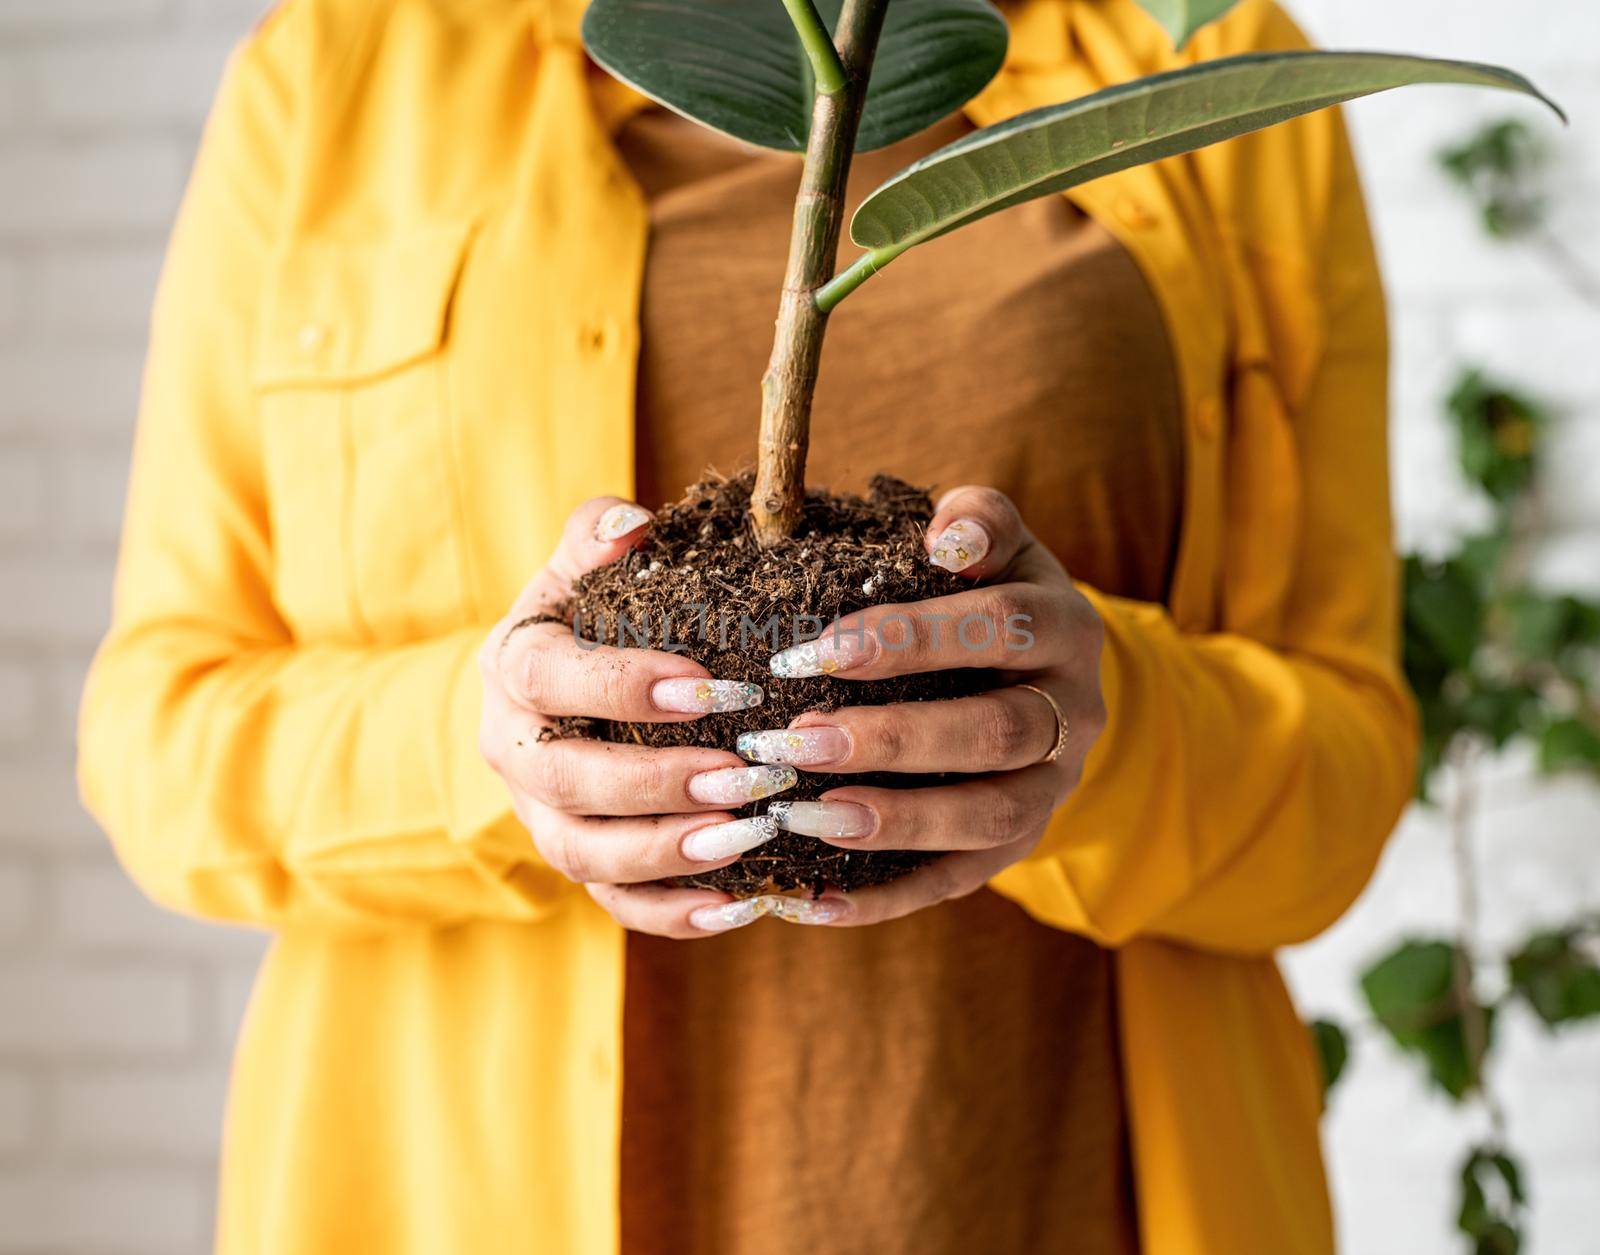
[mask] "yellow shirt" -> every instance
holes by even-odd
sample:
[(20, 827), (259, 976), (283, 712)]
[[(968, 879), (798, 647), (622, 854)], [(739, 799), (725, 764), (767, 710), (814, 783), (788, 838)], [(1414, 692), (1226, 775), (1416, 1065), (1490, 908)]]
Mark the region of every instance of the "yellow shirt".
[[(476, 747), (481, 637), (550, 552), (570, 508), (595, 493), (629, 493), (644, 207), (609, 138), (633, 99), (587, 71), (576, 33), (582, 0), (289, 0), (230, 63), (172, 243), (155, 313), (113, 625), (88, 683), (82, 723), (82, 788), (130, 871), (154, 898), (177, 909), (275, 930), (238, 1050), (225, 1146), (219, 1240), (222, 1252), (610, 1252), (616, 1248), (622, 933), (578, 888), (544, 867)], [(1412, 785), (1413, 715), (1399, 672), (1386, 465), (1384, 309), (1356, 180), (1339, 117), (1328, 112), (1194, 155), (1108, 177), (1071, 194), (1135, 256), (1162, 302), (1185, 396), (1185, 516), (1168, 608), (1089, 593), (1106, 621), (1109, 727), (1038, 851), (994, 884), (1039, 919), (1114, 947), (1142, 1236), (1156, 1254), (1330, 1252), (1331, 1224), (1317, 1145), (1316, 1067), (1270, 955), (1331, 923), (1359, 892)], [(1177, 55), (1132, 0), (1026, 0), (1014, 10), (1007, 68), (966, 110), (980, 124), (1178, 63), (1303, 40), (1268, 0), (1248, 0)]]

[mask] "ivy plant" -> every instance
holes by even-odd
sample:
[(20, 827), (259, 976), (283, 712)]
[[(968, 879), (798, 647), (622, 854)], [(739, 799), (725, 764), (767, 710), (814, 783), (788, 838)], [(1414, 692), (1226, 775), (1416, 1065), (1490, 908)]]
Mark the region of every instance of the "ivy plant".
[[(1473, 1255), (1516, 1255), (1525, 1241), (1531, 1198), (1522, 1169), (1508, 1146), (1507, 1117), (1487, 1075), (1496, 1021), (1511, 1006), (1521, 1006), (1550, 1031), (1571, 1031), (1600, 1018), (1600, 911), (1542, 927), (1504, 954), (1486, 955), (1477, 940), (1478, 868), (1474, 843), (1479, 771), (1486, 758), (1518, 744), (1528, 747), (1539, 772), (1578, 774), (1600, 783), (1600, 600), (1574, 590), (1552, 590), (1531, 577), (1531, 560), (1541, 534), (1540, 472), (1553, 415), (1533, 394), (1473, 368), (1462, 371), (1443, 405), (1457, 446), (1459, 475), (1488, 502), (1489, 524), (1461, 538), (1443, 555), (1407, 554), (1402, 563), (1405, 671), (1418, 701), (1423, 734), (1417, 791), (1424, 803), (1446, 807), (1462, 911), (1453, 937), (1409, 937), (1371, 962), (1360, 977), (1361, 993), (1379, 1033), (1418, 1062), (1428, 1084), (1452, 1101), (1483, 1108), (1490, 1136), (1465, 1150), (1458, 1172), (1457, 1225)], [(1548, 199), (1542, 188), (1542, 147), (1522, 122), (1494, 122), (1440, 155), (1443, 166), (1474, 200), (1485, 230), (1498, 239), (1521, 238), (1545, 228)], [(1329, 1088), (1345, 1070), (1353, 1035), (1324, 1018), (1309, 1025)]]

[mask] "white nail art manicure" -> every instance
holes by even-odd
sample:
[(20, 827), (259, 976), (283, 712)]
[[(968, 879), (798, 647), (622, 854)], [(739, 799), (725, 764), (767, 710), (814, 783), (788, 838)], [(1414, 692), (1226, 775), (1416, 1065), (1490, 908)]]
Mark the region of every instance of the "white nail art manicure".
[(602, 513), (595, 526), (594, 533), (596, 539), (603, 542), (615, 541), (649, 522), (652, 517), (649, 512), (632, 503), (620, 503), (610, 507)]
[(691, 912), (689, 919), (692, 926), (706, 932), (717, 932), (728, 931), (745, 926), (770, 913), (768, 908), (761, 905), (766, 899), (752, 898), (714, 906), (702, 907)]
[(736, 751), (743, 757), (753, 762), (813, 766), (838, 762), (849, 753), (849, 741), (842, 729), (824, 726), (810, 728), (765, 730), (740, 734), (736, 741)]
[(946, 527), (934, 541), (930, 553), (930, 562), (952, 572), (959, 572), (982, 560), (989, 553), (990, 543), (986, 530), (971, 519), (958, 519)]
[(749, 851), (772, 839), (779, 830), (775, 821), (764, 815), (709, 826), (696, 830), (685, 837), (681, 847), (684, 857), (696, 862), (714, 862)]
[(875, 814), (865, 806), (846, 802), (781, 800), (770, 804), (765, 813), (782, 829), (800, 834), (818, 837), (855, 838), (869, 836), (876, 828)]
[(697, 774), (689, 778), (688, 791), (693, 799), (699, 802), (723, 806), (738, 806), (767, 797), (792, 787), (799, 777), (792, 767), (784, 765), (720, 769)]
[(878, 652), (879, 644), (872, 632), (858, 624), (852, 627), (835, 624), (826, 629), (818, 638), (788, 648), (770, 657), (769, 667), (773, 674), (781, 678), (805, 678), (834, 673), (871, 661)]
[(742, 927), (768, 915), (796, 924), (820, 925), (834, 922), (848, 915), (849, 907), (845, 902), (834, 899), (815, 900), (774, 895), (766, 895), (715, 906), (699, 908), (690, 914), (690, 924), (704, 931), (719, 932)]
[(656, 682), (650, 689), (651, 702), (659, 710), (676, 713), (713, 713), (745, 710), (760, 705), (764, 698), (764, 692), (759, 685), (742, 681), (721, 680), (680, 677)]

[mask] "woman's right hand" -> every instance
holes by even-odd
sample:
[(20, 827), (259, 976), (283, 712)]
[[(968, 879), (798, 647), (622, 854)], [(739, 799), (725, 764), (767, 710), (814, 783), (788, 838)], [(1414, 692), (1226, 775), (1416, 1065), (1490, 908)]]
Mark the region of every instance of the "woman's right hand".
[[(675, 938), (703, 937), (745, 923), (748, 910), (723, 893), (643, 883), (723, 866), (772, 836), (776, 828), (766, 818), (736, 820), (730, 809), (791, 786), (796, 776), (790, 767), (752, 766), (729, 750), (651, 747), (580, 739), (548, 739), (545, 734), (559, 716), (576, 716), (634, 722), (687, 722), (712, 711), (742, 709), (759, 704), (764, 694), (757, 685), (713, 679), (703, 666), (670, 652), (582, 645), (558, 615), (579, 576), (619, 558), (641, 540), (651, 515), (632, 503), (608, 496), (591, 500), (572, 513), (551, 563), (535, 575), (506, 616), (492, 629), (479, 654), (484, 694), (479, 750), (510, 789), (513, 806), (545, 862), (578, 883), (625, 928)], [(796, 922), (832, 922), (840, 908), (835, 903), (793, 901), (782, 913)]]

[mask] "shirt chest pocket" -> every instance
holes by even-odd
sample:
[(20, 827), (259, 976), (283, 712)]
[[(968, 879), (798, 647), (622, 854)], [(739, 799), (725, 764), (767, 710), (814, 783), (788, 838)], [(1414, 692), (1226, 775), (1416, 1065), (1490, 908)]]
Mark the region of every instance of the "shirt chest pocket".
[(266, 302), (255, 372), (274, 563), (274, 599), (300, 639), (392, 644), (432, 635), (464, 623), (467, 603), (463, 525), (447, 347), (451, 307), (471, 232), (470, 226), (445, 224), (366, 241), (296, 240), (280, 258)]

